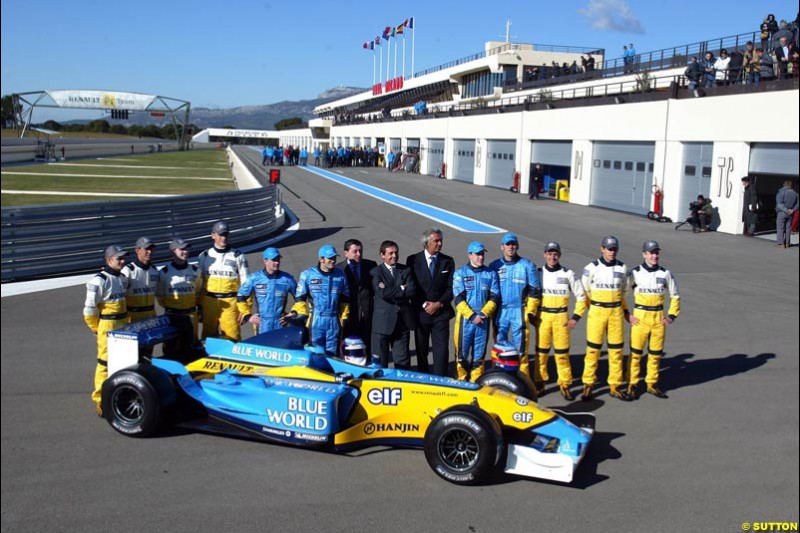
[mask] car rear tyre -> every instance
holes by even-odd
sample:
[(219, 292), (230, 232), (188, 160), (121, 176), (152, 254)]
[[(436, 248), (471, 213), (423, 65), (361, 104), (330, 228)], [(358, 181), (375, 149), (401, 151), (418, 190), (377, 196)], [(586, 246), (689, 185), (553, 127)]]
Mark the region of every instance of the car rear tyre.
[(515, 373), (509, 373), (497, 368), (492, 368), (485, 373), (477, 380), (477, 384), (484, 386), (490, 386), (502, 389), (517, 395), (533, 400), (537, 399), (534, 385), (526, 376), (519, 372)]
[(106, 380), (102, 389), (102, 400), (103, 414), (111, 426), (117, 431), (127, 436), (141, 438), (150, 436), (157, 432), (167, 419), (176, 400), (176, 394), (170, 378), (166, 373), (148, 364), (141, 364), (119, 371)]
[(445, 411), (435, 418), (426, 431), (424, 442), (425, 457), (433, 471), (442, 478), (452, 483), (462, 485), (472, 485), (480, 482), (492, 471), (503, 451), (503, 440), (499, 425), (488, 414), (473, 406), (457, 406)]

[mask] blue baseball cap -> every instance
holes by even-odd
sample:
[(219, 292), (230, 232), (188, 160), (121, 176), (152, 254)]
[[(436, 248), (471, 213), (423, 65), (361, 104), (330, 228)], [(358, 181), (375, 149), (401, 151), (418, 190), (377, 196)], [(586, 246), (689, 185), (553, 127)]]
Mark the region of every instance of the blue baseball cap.
[(473, 241), (468, 245), (467, 252), (470, 254), (476, 254), (487, 251), (482, 243), (478, 241)]
[(334, 258), (339, 255), (336, 250), (334, 246), (329, 244), (327, 244), (322, 246), (319, 250), (318, 257), (329, 258)]
[(278, 249), (273, 247), (269, 247), (264, 250), (263, 255), (263, 259), (274, 260), (281, 257), (281, 255)]
[(516, 234), (509, 232), (504, 235), (501, 240), (501, 244), (505, 245), (511, 242), (514, 242), (519, 243), (519, 240)]

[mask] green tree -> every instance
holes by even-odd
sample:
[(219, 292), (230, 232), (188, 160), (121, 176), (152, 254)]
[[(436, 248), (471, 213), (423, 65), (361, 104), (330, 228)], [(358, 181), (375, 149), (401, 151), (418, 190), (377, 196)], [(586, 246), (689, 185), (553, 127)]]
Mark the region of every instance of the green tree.
[(109, 122), (103, 119), (97, 119), (89, 122), (86, 126), (85, 131), (100, 133), (108, 133), (110, 129)]
[(115, 124), (110, 127), (109, 132), (110, 133), (124, 135), (127, 133), (127, 129), (123, 125), (119, 124)]
[(4, 95), (2, 98), (2, 128), (16, 128), (20, 125), (19, 120), (22, 110), (22, 106), (17, 99), (15, 99), (13, 95)]
[(274, 127), (276, 130), (295, 129), (307, 127), (307, 123), (305, 123), (301, 118), (297, 117), (293, 117), (291, 118), (283, 119), (277, 122)]

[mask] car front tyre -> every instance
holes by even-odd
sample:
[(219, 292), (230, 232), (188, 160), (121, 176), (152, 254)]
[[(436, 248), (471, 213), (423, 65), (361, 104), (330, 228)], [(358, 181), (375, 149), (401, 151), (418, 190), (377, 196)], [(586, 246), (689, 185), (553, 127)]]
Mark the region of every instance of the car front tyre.
[(453, 484), (470, 485), (480, 483), (497, 464), (498, 458), (502, 455), (503, 441), (499, 425), (488, 414), (473, 406), (458, 406), (445, 411), (435, 418), (426, 431), (424, 442), (424, 450), (427, 461), (436, 474)]

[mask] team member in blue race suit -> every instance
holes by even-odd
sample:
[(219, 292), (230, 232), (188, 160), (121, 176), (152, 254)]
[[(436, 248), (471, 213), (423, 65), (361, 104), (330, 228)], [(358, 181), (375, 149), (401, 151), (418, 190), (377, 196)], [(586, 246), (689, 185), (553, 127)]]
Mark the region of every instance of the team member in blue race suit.
[(510, 342), (520, 353), (520, 371), (530, 377), (528, 348), (530, 336), (530, 326), (536, 314), (541, 294), (541, 287), (536, 265), (531, 261), (518, 255), (519, 242), (515, 233), (506, 233), (501, 240), (502, 257), (492, 262), (488, 268), (498, 273), (501, 298), (501, 305), (495, 319), (496, 342)]
[(343, 324), (348, 318), (350, 309), (349, 302), (350, 296), (345, 273), (334, 265), (338, 255), (333, 245), (328, 244), (321, 247), (318, 254), (319, 264), (302, 272), (299, 279), (292, 312), (292, 317), (308, 317), (307, 322), (312, 344), (323, 348), (330, 354), (338, 353), (339, 336)]
[[(297, 283), (294, 277), (290, 274), (280, 270), (281, 255), (279, 249), (269, 246), (263, 253), (263, 257), (265, 268), (250, 275), (240, 288), (237, 295), (237, 304), (243, 323), (247, 322), (253, 324), (257, 329), (256, 334), (280, 328), (288, 323), (284, 315), (289, 294), (294, 295), (297, 288)], [(253, 292), (258, 306), (258, 312), (254, 314), (252, 310)]]
[(467, 248), (469, 262), (454, 272), (453, 281), (454, 302), (456, 306), (456, 319), (454, 339), (458, 379), (475, 382), (484, 372), (484, 358), (489, 332), (490, 319), (500, 303), (500, 287), (497, 273), (484, 265), (486, 248), (479, 241), (473, 241)]

